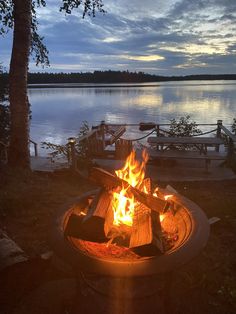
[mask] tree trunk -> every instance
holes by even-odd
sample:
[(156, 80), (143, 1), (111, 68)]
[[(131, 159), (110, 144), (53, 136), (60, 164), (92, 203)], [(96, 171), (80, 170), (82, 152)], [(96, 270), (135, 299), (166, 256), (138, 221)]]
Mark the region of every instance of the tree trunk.
[(10, 97), (11, 128), (10, 135), (9, 158), (8, 162), (11, 167), (26, 168), (30, 169), (29, 138), (29, 106), (27, 94), (27, 78), (29, 55), (31, 36), (31, 0), (13, 0), (14, 9), (14, 26), (13, 43), (10, 67), (9, 97)]

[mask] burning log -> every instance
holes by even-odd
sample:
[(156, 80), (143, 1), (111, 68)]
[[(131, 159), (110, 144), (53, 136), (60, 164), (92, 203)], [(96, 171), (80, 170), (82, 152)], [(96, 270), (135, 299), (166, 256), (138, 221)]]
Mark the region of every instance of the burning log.
[(132, 226), (124, 225), (126, 224), (114, 225), (113, 222), (114, 216), (112, 206), (109, 207), (106, 217), (104, 227), (105, 234), (110, 241), (119, 245), (128, 247), (134, 250), (138, 255), (145, 256), (156, 255), (161, 252), (163, 252), (162, 235), (159, 214), (160, 213), (152, 211), (147, 207), (140, 203), (135, 209)]
[(155, 197), (150, 194), (147, 194), (132, 186), (126, 181), (100, 168), (94, 167), (91, 170), (90, 175), (90, 179), (95, 182), (102, 185), (107, 188), (112, 190), (113, 189), (119, 187), (123, 187), (130, 191), (139, 202), (144, 204), (152, 210), (161, 213), (165, 212), (168, 208), (168, 202), (159, 198)]
[(119, 245), (128, 247), (134, 250), (139, 254), (148, 256), (155, 255), (163, 251), (163, 239), (162, 230), (160, 222), (160, 213), (164, 213), (169, 207), (170, 203), (165, 200), (165, 193), (160, 193), (160, 191), (156, 191), (156, 195), (152, 195), (151, 181), (149, 177), (145, 179), (145, 166), (148, 159), (148, 156), (144, 150), (142, 156), (143, 160), (140, 164), (135, 158), (135, 151), (133, 151), (127, 158), (125, 166), (114, 175), (102, 169), (94, 167), (90, 172), (90, 179), (103, 186), (94, 198), (83, 217), (77, 215), (71, 215), (66, 229), (65, 234), (77, 237), (81, 239), (96, 242), (103, 242), (108, 241), (108, 245), (113, 242)]
[(88, 209), (87, 215), (84, 217), (83, 222), (85, 222), (93, 217), (98, 217), (105, 218), (107, 211), (107, 210), (110, 205), (112, 196), (111, 195), (108, 191), (103, 188), (100, 189), (100, 190), (95, 196), (93, 200)]
[(79, 215), (72, 214), (70, 217), (66, 227), (65, 233), (67, 236), (71, 236), (79, 238), (85, 240), (96, 242), (104, 242), (108, 240), (105, 235), (104, 230), (104, 221), (107, 210), (110, 205), (111, 201), (111, 195), (105, 189), (101, 189), (94, 198), (88, 209), (87, 214), (83, 213)]
[(116, 225), (115, 226), (113, 222), (114, 220), (114, 212), (112, 207), (111, 205), (108, 209), (105, 221), (104, 228), (105, 233), (106, 237), (110, 239), (108, 243), (115, 243), (121, 246), (129, 247), (129, 243), (132, 230), (132, 227), (124, 224)]
[[(133, 222), (132, 234), (131, 235), (129, 247), (134, 249), (139, 255), (156, 255), (156, 253), (163, 252), (162, 235), (160, 220), (160, 216), (158, 212), (152, 210), (143, 204), (140, 203), (136, 208), (134, 213)], [(151, 194), (151, 182), (150, 178), (146, 178), (142, 184), (146, 187), (147, 193)]]
[(163, 252), (162, 235), (159, 213), (152, 211), (143, 204), (139, 204), (139, 206), (137, 206), (133, 220), (133, 226), (130, 241), (129, 247), (135, 249), (135, 252), (140, 255), (144, 255), (146, 256), (151, 255), (155, 255), (159, 252)]
[[(104, 228), (106, 236), (111, 239), (110, 241), (118, 244), (124, 246), (134, 249), (138, 254), (143, 255), (155, 255), (161, 251), (163, 251), (162, 239), (162, 235), (160, 221), (158, 212), (151, 211), (148, 207), (141, 203), (136, 202), (134, 211), (132, 219), (132, 225), (128, 225), (123, 223), (114, 224), (114, 212), (113, 208), (114, 204), (108, 208), (107, 215), (106, 215)], [(145, 186), (147, 193), (151, 193), (151, 180), (147, 178), (141, 183)]]
[(64, 232), (66, 236), (70, 236), (84, 240), (88, 241), (97, 242), (105, 242), (108, 240), (105, 236), (104, 231), (104, 221), (101, 217), (97, 217), (97, 219), (89, 219), (88, 221), (84, 222), (83, 223), (84, 216), (75, 214), (71, 214), (70, 216)]

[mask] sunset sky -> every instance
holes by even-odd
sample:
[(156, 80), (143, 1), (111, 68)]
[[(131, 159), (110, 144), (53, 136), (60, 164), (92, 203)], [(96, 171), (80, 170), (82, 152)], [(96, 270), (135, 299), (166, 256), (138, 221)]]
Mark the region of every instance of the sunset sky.
[[(80, 10), (67, 16), (59, 11), (61, 0), (47, 0), (47, 7), (38, 10), (40, 34), (45, 37), (44, 41), (48, 47), (51, 66), (48, 68), (36, 67), (32, 59), (30, 63), (30, 71), (73, 72), (79, 72), (99, 70), (119, 70), (140, 71), (153, 74), (162, 75), (215, 74), (231, 74), (236, 73), (236, 0), (128, 0), (103, 0), (104, 8), (108, 12), (104, 15), (98, 12), (95, 18), (86, 17), (82, 19)], [(0, 39), (1, 50), (0, 59), (6, 70), (8, 68), (11, 49), (12, 32)]]

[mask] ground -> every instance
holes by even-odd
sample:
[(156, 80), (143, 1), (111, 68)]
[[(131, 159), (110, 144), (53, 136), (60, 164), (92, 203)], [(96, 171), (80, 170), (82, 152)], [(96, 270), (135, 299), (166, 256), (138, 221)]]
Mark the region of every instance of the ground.
[[(225, 180), (227, 181), (183, 182), (169, 182), (175, 189), (199, 205), (205, 212), (208, 217), (220, 217), (219, 221), (211, 226), (210, 238), (206, 247), (199, 256), (181, 269), (174, 271), (173, 282), (170, 294), (171, 313), (187, 314), (192, 313), (214, 313), (228, 314), (236, 312), (236, 180)], [(72, 174), (68, 171), (51, 174), (46, 174), (6, 172), (2, 171), (0, 183), (0, 228), (5, 230), (10, 237), (33, 259), (41, 254), (51, 250), (48, 235), (57, 209), (71, 198), (94, 188), (91, 184)], [(68, 275), (59, 269), (49, 276), (45, 276), (38, 285), (47, 284), (53, 279), (62, 279), (66, 280)], [(12, 301), (5, 313), (11, 313), (12, 309), (17, 305)], [(68, 313), (65, 309), (62, 313)], [(159, 185), (164, 186), (160, 181)], [(19, 313), (16, 309), (14, 313)]]

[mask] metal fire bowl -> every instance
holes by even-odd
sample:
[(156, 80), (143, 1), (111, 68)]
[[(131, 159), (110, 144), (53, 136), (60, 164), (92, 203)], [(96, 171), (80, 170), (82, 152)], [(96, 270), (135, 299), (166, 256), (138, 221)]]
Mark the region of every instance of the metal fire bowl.
[(71, 265), (75, 269), (79, 271), (83, 271), (100, 275), (120, 277), (146, 276), (170, 272), (183, 265), (199, 254), (206, 244), (209, 236), (210, 227), (207, 217), (200, 207), (188, 199), (178, 194), (174, 196), (174, 202), (178, 205), (179, 209), (175, 214), (178, 230), (178, 239), (173, 247), (162, 255), (142, 258), (135, 260), (121, 260), (113, 259), (109, 260), (87, 255), (78, 248), (72, 238), (64, 236), (64, 231), (69, 217), (75, 208), (82, 207), (86, 200), (94, 196), (98, 192), (93, 190), (79, 197), (72, 199), (59, 210), (55, 225), (52, 228), (53, 231), (51, 236), (52, 246), (56, 254)]

